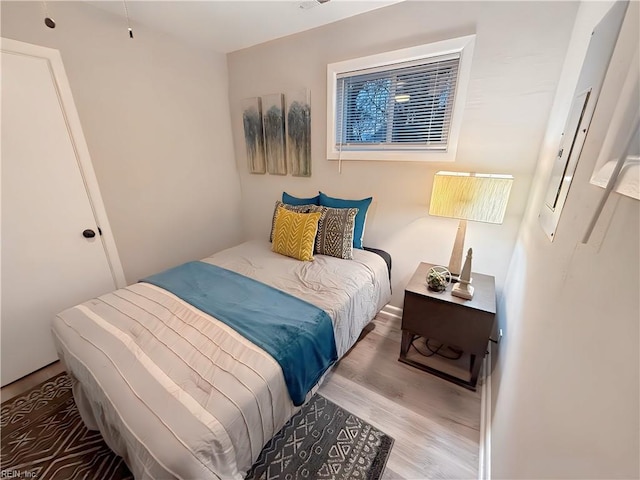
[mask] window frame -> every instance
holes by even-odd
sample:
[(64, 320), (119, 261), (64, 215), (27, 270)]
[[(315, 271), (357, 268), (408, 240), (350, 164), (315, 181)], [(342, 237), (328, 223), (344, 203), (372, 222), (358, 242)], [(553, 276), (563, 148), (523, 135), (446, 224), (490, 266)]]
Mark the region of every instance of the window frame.
[[(396, 161), (451, 162), (455, 160), (470, 74), (471, 66), (476, 34), (473, 34), (423, 45), (327, 64), (327, 134), (326, 151), (328, 160), (371, 160)], [(455, 89), (447, 149), (440, 150), (401, 147), (396, 148), (382, 144), (379, 150), (369, 145), (360, 149), (340, 149), (336, 143), (337, 87), (338, 76), (374, 68), (392, 67), (397, 64), (422, 60), (432, 58), (436, 60), (441, 56), (459, 54), (458, 80)]]

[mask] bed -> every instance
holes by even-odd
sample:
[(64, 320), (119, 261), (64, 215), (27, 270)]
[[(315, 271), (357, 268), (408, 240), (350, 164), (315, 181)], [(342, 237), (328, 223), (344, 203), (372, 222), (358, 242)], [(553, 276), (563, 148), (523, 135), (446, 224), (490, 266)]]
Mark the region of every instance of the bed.
[[(223, 321), (193, 306), (155, 283), (141, 282), (89, 301), (65, 311), (56, 317), (52, 328), (59, 355), (73, 381), (73, 393), (83, 421), (91, 429), (99, 429), (110, 448), (123, 457), (137, 479), (156, 478), (241, 479), (256, 460), (262, 448), (317, 390), (325, 375), (311, 376), (313, 385), (294, 402), (286, 370), (266, 350), (243, 336)], [(250, 241), (213, 255), (192, 266), (209, 271), (203, 265), (213, 266), (220, 273), (254, 280), (274, 288), (282, 295), (301, 300), (326, 314), (330, 318), (335, 355), (330, 363), (343, 356), (355, 343), (363, 329), (391, 298), (387, 264), (381, 255), (355, 248), (352, 261), (317, 254), (313, 262), (303, 262), (274, 253), (267, 241)], [(247, 312), (255, 311), (254, 319), (262, 319), (260, 308), (240, 298)], [(222, 281), (228, 290), (245, 290)], [(217, 289), (206, 285), (204, 295)]]

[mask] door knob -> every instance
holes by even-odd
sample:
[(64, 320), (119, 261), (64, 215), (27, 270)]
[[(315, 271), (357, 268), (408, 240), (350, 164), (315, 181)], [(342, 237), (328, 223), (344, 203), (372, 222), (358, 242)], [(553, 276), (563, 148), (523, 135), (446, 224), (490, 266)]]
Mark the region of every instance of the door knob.
[(91, 238), (95, 237), (96, 234), (95, 234), (94, 230), (90, 229), (87, 229), (83, 231), (82, 234), (85, 238)]

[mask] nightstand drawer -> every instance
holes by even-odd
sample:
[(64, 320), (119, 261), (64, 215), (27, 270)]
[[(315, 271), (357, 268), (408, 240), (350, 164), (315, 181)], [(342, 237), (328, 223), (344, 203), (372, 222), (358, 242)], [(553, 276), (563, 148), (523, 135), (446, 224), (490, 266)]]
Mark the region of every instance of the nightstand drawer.
[(494, 314), (483, 312), (424, 297), (410, 292), (406, 292), (402, 320), (402, 329), (407, 330), (415, 334), (443, 342), (460, 348), (470, 353), (484, 355), (494, 322)]
[[(476, 273), (472, 274), (474, 289), (473, 299), (467, 300), (451, 295), (451, 285), (444, 292), (436, 292), (429, 290), (426, 284), (426, 275), (433, 264), (421, 263), (405, 289), (405, 295), (402, 322), (402, 337), (399, 361), (441, 377), (465, 387), (475, 390), (482, 361), (486, 351), (495, 319), (496, 306), (495, 301), (495, 277)], [(466, 353), (469, 360), (468, 379), (463, 379), (440, 370), (408, 356), (416, 335), (447, 346), (456, 347)], [(428, 361), (429, 355), (424, 355), (423, 360)]]

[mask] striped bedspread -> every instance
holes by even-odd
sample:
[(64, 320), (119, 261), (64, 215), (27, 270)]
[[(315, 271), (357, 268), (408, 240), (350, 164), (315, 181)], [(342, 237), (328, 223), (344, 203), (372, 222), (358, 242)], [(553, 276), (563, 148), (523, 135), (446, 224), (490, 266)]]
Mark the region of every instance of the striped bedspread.
[(294, 405), (301, 407), (308, 392), (320, 379), (324, 373), (337, 359), (336, 347), (331, 319), (323, 310), (301, 299), (240, 274), (205, 262), (190, 262), (141, 280), (165, 289), (192, 305), (223, 322), (267, 352), (276, 360), (282, 369), (286, 384)]
[[(216, 318), (190, 305), (166, 290), (147, 283), (138, 283), (65, 310), (54, 319), (52, 328), (59, 355), (74, 383), (74, 396), (82, 418), (89, 428), (100, 430), (110, 448), (123, 457), (137, 479), (241, 479), (256, 459), (264, 445), (298, 409), (291, 400), (280, 365), (265, 351)], [(313, 262), (299, 262), (272, 253), (267, 242), (244, 244), (212, 256), (207, 261), (252, 277), (307, 300), (329, 313), (333, 324), (340, 356), (355, 342), (359, 332), (389, 298), (387, 271), (382, 259), (368, 252), (359, 252), (360, 259), (349, 261), (320, 256)], [(311, 397), (317, 389), (317, 385), (306, 397)]]
[[(108, 294), (64, 312), (55, 320), (54, 331), (63, 347), (80, 341), (95, 351), (87, 356), (62, 351), (63, 359), (77, 379), (89, 388), (101, 412), (116, 407), (122, 419), (118, 428), (126, 443), (134, 446), (133, 450), (150, 469), (154, 466), (146, 451), (159, 452), (167, 472), (155, 471), (144, 472), (148, 478), (166, 478), (168, 472), (176, 478), (240, 478), (239, 469), (248, 468), (263, 446), (294, 412), (281, 369), (272, 357), (221, 322), (214, 320), (168, 292), (150, 284), (140, 283)], [(156, 436), (157, 431), (167, 431), (170, 435)], [(92, 376), (97, 371), (100, 385)], [(103, 428), (113, 428), (104, 422)], [(100, 390), (112, 397), (107, 399)]]

